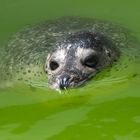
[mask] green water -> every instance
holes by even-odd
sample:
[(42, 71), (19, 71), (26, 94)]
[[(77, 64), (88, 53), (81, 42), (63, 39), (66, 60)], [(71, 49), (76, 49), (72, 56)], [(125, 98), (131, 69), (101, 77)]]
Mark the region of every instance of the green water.
[[(122, 56), (119, 61), (126, 65), (115, 65), (108, 73), (106, 69), (96, 77), (92, 81), (88, 82), (86, 86), (70, 90), (61, 95), (57, 92), (49, 89), (31, 87), (27, 85), (14, 85), (6, 89), (0, 89), (0, 140), (69, 140), (73, 139), (80, 140), (136, 140), (140, 140), (140, 85), (140, 58), (135, 58), (135, 54), (139, 53), (140, 49), (136, 47), (131, 53), (131, 49), (126, 52), (132, 55), (133, 60), (129, 60), (126, 55)], [(137, 38), (140, 39), (140, 31), (139, 24), (140, 20), (139, 11), (139, 6), (140, 2), (137, 0), (129, 1), (131, 0), (116, 0), (118, 1), (108, 0), (104, 1), (98, 0), (77, 1), (73, 0), (69, 1), (59, 0), (60, 1), (52, 0), (37, 0), (39, 1), (27, 0), (22, 1), (14, 0), (13, 1), (7, 0), (0, 0), (0, 40), (1, 44), (4, 44), (9, 36), (20, 29), (29, 24), (32, 24), (57, 17), (64, 16), (76, 16), (89, 17), (111, 21), (119, 23), (130, 29)]]

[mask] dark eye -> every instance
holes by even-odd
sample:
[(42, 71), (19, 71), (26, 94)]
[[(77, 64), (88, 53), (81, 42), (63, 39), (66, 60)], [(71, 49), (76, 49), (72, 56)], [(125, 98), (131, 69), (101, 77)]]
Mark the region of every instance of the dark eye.
[(95, 67), (98, 61), (98, 60), (97, 56), (93, 55), (90, 55), (88, 56), (84, 59), (83, 64), (84, 65), (88, 67)]
[(59, 66), (59, 64), (54, 60), (50, 61), (50, 64), (49, 65), (51, 70), (56, 70)]

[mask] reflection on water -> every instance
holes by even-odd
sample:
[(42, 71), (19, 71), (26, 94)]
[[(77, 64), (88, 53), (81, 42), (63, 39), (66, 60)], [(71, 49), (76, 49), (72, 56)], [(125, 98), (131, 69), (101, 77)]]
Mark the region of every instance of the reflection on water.
[[(95, 95), (89, 93), (85, 94), (84, 92), (79, 94), (75, 95), (74, 91), (70, 91), (74, 94), (54, 96), (54, 98), (46, 98), (52, 95), (43, 95), (46, 101), (41, 101), (42, 99), (35, 100), (34, 96), (32, 94), (32, 101), (26, 103), (27, 98), (30, 98), (30, 96), (19, 94), (18, 97), (19, 100), (26, 100), (22, 104), (18, 103), (15, 105), (13, 101), (10, 106), (1, 107), (0, 112), (0, 135), (3, 140), (9, 139), (12, 140), (20, 139), (23, 140), (30, 138), (37, 140), (39, 139), (44, 140), (49, 139), (53, 140), (58, 139), (63, 140), (66, 136), (68, 140), (73, 139), (86, 139), (87, 137), (99, 139), (122, 139), (131, 138), (138, 139), (140, 136), (139, 132), (140, 128), (140, 112), (138, 111), (140, 107), (140, 97), (139, 92), (135, 93), (133, 97), (129, 92), (124, 94), (123, 94), (125, 90), (124, 90), (123, 86), (118, 89), (114, 87), (113, 91), (116, 90), (116, 94), (115, 92), (112, 96), (112, 89), (105, 89), (107, 93), (100, 92), (100, 96), (96, 93), (102, 90), (95, 88)], [(36, 96), (41, 95), (40, 92), (32, 92)], [(15, 99), (17, 96), (15, 94)]]
[(94, 109), (89, 111), (86, 116), (87, 119), (79, 123), (68, 128), (59, 135), (55, 136), (50, 139), (64, 139), (66, 135), (68, 139), (80, 139), (84, 140), (88, 137), (98, 139), (113, 139), (130, 138), (138, 139), (140, 136), (139, 131), (140, 127), (139, 122), (134, 121), (135, 116), (140, 116), (140, 112), (136, 111), (138, 110), (140, 106), (139, 101), (140, 103), (140, 98), (132, 98), (128, 97), (128, 98), (117, 99), (112, 101), (108, 101), (104, 103), (100, 103), (100, 104), (94, 106)]
[[(84, 106), (84, 105), (87, 101), (89, 97), (89, 96), (84, 97), (80, 95), (81, 96), (73, 97), (69, 97), (69, 94), (68, 97), (63, 97), (61, 96), (57, 99), (41, 102), (32, 104), (30, 103), (23, 105), (11, 105), (7, 107), (4, 107), (0, 109), (0, 135), (4, 140), (8, 138), (15, 140), (16, 139), (28, 139), (31, 135), (34, 140), (42, 139), (42, 140), (50, 137), (61, 132), (66, 128), (69, 126), (81, 121), (85, 119), (86, 115), (92, 107), (88, 106)], [(26, 100), (26, 98), (24, 99), (22, 95), (18, 97), (20, 98), (18, 99), (23, 98), (21, 99)]]

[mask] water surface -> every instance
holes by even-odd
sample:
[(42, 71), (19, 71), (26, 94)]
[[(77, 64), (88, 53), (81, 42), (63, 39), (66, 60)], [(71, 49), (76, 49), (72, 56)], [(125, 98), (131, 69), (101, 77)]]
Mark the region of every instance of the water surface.
[[(131, 50), (127, 50), (116, 65), (115, 65), (110, 69), (106, 69), (92, 80), (88, 82), (86, 86), (70, 90), (61, 95), (57, 92), (49, 89), (41, 88), (37, 88), (23, 84), (14, 85), (8, 88), (4, 88), (0, 90), (0, 140), (28, 140), (26, 139), (35, 140), (65, 140), (78, 139), (83, 140), (87, 139), (89, 140), (93, 139), (98, 140), (136, 140), (140, 139), (140, 110), (139, 112), (140, 104), (140, 75), (139, 54), (140, 50), (138, 47)], [(90, 0), (84, 1), (76, 0), (67, 1), (61, 0), (57, 1), (53, 0), (42, 0), (38, 1), (28, 0), (20, 1), (0, 0), (0, 40), (1, 44), (4, 44), (10, 35), (27, 25), (62, 16), (78, 16), (96, 18), (116, 22), (122, 24), (129, 29), (130, 29), (135, 36), (140, 40), (140, 31), (139, 24), (140, 20), (139, 13), (139, 6), (140, 2), (138, 0), (130, 1), (122, 0), (114, 1), (108, 0), (104, 1)], [(130, 53), (131, 58), (126, 55)]]

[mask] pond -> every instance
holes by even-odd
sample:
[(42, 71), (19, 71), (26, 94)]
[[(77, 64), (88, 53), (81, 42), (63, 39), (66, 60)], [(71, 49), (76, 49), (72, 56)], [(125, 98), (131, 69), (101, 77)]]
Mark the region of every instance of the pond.
[[(140, 47), (138, 46), (134, 49), (133, 47), (129, 50), (125, 50), (125, 52), (116, 65), (113, 65), (111, 69), (105, 69), (85, 85), (85, 86), (69, 90), (62, 94), (60, 94), (56, 91), (46, 88), (38, 88), (23, 84), (18, 84), (0, 89), (0, 140), (72, 140), (70, 139), (89, 140), (136, 140), (140, 139), (140, 85), (140, 60), (139, 56), (140, 51)], [(28, 0), (20, 1), (0, 0), (0, 42), (2, 47), (10, 36), (27, 25), (31, 25), (48, 19), (53, 19), (57, 17), (68, 16), (74, 16), (87, 17), (111, 21), (117, 23), (121, 24), (129, 29), (137, 39), (140, 39), (140, 31), (139, 24), (140, 20), (139, 13), (139, 6), (140, 2), (137, 0), (131, 1), (123, 0), (114, 1), (108, 0), (104, 1), (94, 0), (81, 1), (79, 0), (75, 1), (73, 0), (69, 1), (59, 0), (60, 1), (52, 0), (42, 0), (38, 1)]]

